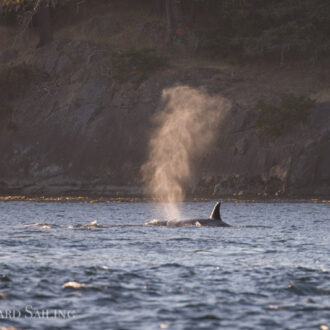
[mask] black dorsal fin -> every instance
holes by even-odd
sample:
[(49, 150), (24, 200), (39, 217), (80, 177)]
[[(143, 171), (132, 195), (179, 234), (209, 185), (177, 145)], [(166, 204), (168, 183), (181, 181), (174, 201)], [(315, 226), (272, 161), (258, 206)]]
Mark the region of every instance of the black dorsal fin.
[(213, 209), (213, 210), (211, 214), (210, 218), (214, 220), (218, 220), (222, 221), (221, 220), (220, 210), (221, 202), (217, 202)]

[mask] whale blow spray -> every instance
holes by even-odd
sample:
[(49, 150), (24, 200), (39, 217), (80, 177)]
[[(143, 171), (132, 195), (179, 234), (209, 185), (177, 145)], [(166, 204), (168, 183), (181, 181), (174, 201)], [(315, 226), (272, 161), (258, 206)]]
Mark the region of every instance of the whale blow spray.
[(193, 182), (195, 166), (199, 159), (203, 157), (215, 139), (219, 122), (230, 106), (230, 102), (223, 98), (218, 96), (210, 96), (206, 92), (185, 86), (181, 86), (164, 90), (162, 94), (162, 100), (165, 105), (163, 110), (155, 116), (154, 120), (156, 125), (156, 128), (150, 141), (148, 162), (142, 166), (142, 172), (145, 182), (151, 191), (154, 197), (165, 203), (165, 212), (168, 218), (172, 219), (180, 217), (176, 203), (184, 200), (185, 196), (185, 188), (189, 187)]

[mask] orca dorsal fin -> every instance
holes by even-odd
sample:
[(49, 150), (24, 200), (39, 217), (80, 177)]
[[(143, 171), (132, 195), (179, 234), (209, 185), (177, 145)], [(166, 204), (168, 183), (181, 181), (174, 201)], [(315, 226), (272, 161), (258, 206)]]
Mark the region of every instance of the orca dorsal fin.
[(210, 219), (215, 220), (220, 220), (221, 222), (221, 218), (220, 211), (221, 202), (217, 202), (213, 209), (212, 213), (211, 214)]

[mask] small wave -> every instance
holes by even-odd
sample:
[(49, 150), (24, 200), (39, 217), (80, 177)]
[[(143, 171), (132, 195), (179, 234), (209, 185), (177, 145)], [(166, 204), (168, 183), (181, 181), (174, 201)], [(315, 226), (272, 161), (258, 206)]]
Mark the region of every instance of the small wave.
[(144, 226), (162, 226), (166, 227), (167, 225), (167, 221), (155, 219), (154, 219), (150, 221), (145, 223)]
[(301, 284), (297, 284), (293, 282), (292, 282), (288, 284), (287, 289), (292, 292), (298, 295), (328, 295), (330, 294), (330, 290), (321, 288), (321, 287), (305, 283)]
[(177, 238), (171, 238), (167, 240), (169, 241), (192, 241), (195, 239), (188, 237), (175, 237)]
[(33, 224), (25, 224), (24, 227), (40, 227), (44, 229), (50, 229), (58, 227), (57, 225), (46, 223), (35, 223)]
[(238, 228), (263, 228), (267, 229), (267, 228), (269, 229), (273, 228), (271, 226), (261, 225), (242, 225), (235, 227)]
[(4, 293), (0, 293), (0, 300), (7, 300), (8, 298), (6, 294)]
[(266, 309), (275, 310), (282, 308), (282, 306), (278, 305), (268, 305), (267, 304)]
[(45, 229), (61, 228), (70, 229), (82, 229), (93, 230), (99, 228), (104, 228), (107, 226), (100, 225), (97, 220), (94, 220), (89, 223), (85, 224), (71, 225), (66, 225), (62, 226), (54, 224), (44, 222), (39, 223), (27, 224), (24, 225), (25, 228), (34, 227)]
[(210, 314), (207, 314), (205, 315), (198, 316), (191, 318), (196, 321), (213, 320), (221, 320), (220, 318), (214, 315)]
[(319, 327), (321, 330), (329, 330), (328, 326), (326, 325), (321, 324)]
[(111, 269), (107, 266), (102, 266), (94, 265), (93, 268), (96, 269), (108, 270)]
[(177, 263), (165, 263), (163, 264), (162, 264), (156, 267), (152, 267), (152, 269), (165, 268), (169, 268), (167, 267), (174, 268), (181, 268), (182, 266), (182, 268), (186, 267), (182, 265)]
[[(103, 225), (99, 224), (97, 220), (94, 220), (89, 223), (85, 224), (80, 224), (60, 225), (48, 223), (42, 223), (24, 224), (23, 227), (26, 228), (34, 227), (38, 228), (47, 229), (59, 228), (70, 229), (83, 229), (90, 230), (106, 228), (112, 227), (142, 227), (145, 225), (137, 224), (112, 224), (111, 226), (107, 225)], [(27, 231), (27, 230), (24, 232), (28, 232), (35, 233), (35, 231)]]
[(78, 290), (82, 289), (97, 290), (97, 291), (100, 290), (106, 289), (109, 287), (107, 286), (95, 285), (91, 285), (74, 281), (71, 281), (64, 283), (62, 286), (63, 289), (71, 289)]
[(78, 225), (77, 228), (80, 229), (85, 229), (92, 230), (98, 228), (102, 227), (101, 226), (97, 221), (98, 220), (95, 220), (87, 224), (83, 225)]
[(5, 274), (2, 274), (0, 278), (1, 281), (6, 282), (10, 282), (11, 281), (9, 277)]
[(73, 281), (70, 281), (62, 285), (63, 290), (64, 288), (81, 289), (92, 288), (92, 287), (86, 284), (81, 283)]
[(116, 227), (144, 227), (144, 225), (138, 224), (114, 224), (110, 226), (113, 228)]
[(211, 249), (203, 249), (205, 250), (201, 249), (199, 249), (191, 251), (194, 253), (207, 253), (211, 252)]
[(78, 229), (89, 230), (93, 230), (97, 229), (106, 228), (107, 226), (99, 224), (97, 220), (94, 220), (89, 223), (85, 224), (73, 225), (69, 225), (63, 226), (63, 228), (70, 229)]

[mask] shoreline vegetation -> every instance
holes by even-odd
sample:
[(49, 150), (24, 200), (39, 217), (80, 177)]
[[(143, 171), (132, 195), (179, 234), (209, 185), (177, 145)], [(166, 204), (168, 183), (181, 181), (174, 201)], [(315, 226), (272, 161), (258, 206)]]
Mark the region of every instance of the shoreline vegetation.
[[(58, 196), (40, 196), (32, 195), (28, 196), (14, 195), (0, 195), (0, 201), (20, 201), (43, 202), (67, 202), (90, 203), (90, 204), (97, 203), (138, 203), (140, 202), (165, 203), (158, 199), (150, 197), (132, 196), (95, 196), (91, 195), (87, 196), (70, 195)], [(259, 196), (256, 198), (245, 196), (239, 197), (224, 196), (220, 197), (189, 197), (184, 201), (177, 203), (179, 204), (187, 202), (209, 202), (219, 200), (223, 202), (240, 203), (261, 203), (265, 202), (280, 203), (315, 203), (328, 204), (330, 203), (330, 199), (326, 198), (314, 197), (298, 198), (297, 196), (287, 197)]]

